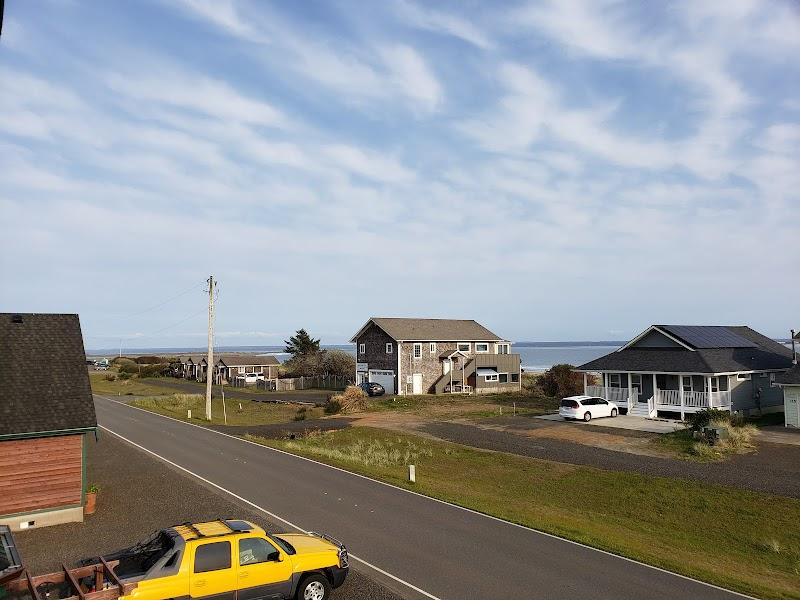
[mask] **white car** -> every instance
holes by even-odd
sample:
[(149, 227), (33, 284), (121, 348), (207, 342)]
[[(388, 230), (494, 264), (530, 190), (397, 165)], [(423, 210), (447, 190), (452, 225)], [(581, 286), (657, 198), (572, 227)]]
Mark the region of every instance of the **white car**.
[(560, 404), (559, 415), (565, 419), (581, 419), (587, 422), (593, 418), (604, 417), (615, 417), (620, 413), (616, 404), (599, 397), (583, 396), (573, 396), (562, 399)]
[(239, 377), (243, 378), (245, 383), (256, 383), (260, 380), (264, 381), (264, 375), (260, 373), (247, 373)]

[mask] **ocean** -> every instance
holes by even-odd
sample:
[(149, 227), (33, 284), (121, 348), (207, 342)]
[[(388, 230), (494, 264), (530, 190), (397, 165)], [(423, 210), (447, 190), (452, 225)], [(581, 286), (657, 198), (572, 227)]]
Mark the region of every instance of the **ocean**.
[[(609, 353), (626, 343), (621, 341), (600, 341), (598, 342), (520, 342), (512, 344), (512, 352), (520, 354), (523, 369), (530, 371), (546, 370), (555, 364), (569, 364), (577, 366)], [(206, 349), (196, 347), (150, 348), (122, 348), (124, 355), (145, 355), (149, 354), (162, 355), (196, 354), (204, 353)], [(283, 362), (288, 356), (283, 350), (283, 346), (222, 346), (216, 348), (214, 352), (228, 352), (266, 354), (274, 355)], [(115, 356), (119, 352), (111, 349), (87, 350), (88, 357)], [(355, 347), (352, 343), (338, 345), (322, 345), (322, 349), (333, 349), (342, 350), (355, 355)]]

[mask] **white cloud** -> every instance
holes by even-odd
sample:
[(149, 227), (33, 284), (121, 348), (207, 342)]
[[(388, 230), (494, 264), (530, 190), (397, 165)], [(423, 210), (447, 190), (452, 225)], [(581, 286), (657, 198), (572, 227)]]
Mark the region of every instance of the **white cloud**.
[(433, 10), (428, 7), (422, 7), (412, 2), (404, 0), (400, 0), (395, 3), (395, 8), (402, 19), (411, 26), (421, 29), (453, 36), (484, 50), (491, 49), (493, 44), (487, 35), (472, 23), (459, 16)]

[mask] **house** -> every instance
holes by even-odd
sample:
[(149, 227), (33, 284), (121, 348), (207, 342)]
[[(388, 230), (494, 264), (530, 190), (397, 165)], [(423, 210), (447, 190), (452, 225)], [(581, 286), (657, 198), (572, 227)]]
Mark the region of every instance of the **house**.
[(788, 371), (777, 376), (776, 381), (776, 385), (782, 389), (783, 393), (785, 427), (800, 428), (800, 365), (798, 365), (798, 357), (796, 348), (796, 344), (800, 342), (800, 332), (796, 333), (792, 329), (792, 357), (793, 367)]
[(178, 357), (175, 372), (175, 376), (193, 380), (197, 380), (198, 368), (199, 363), (203, 358), (203, 354), (193, 354)]
[(356, 344), (356, 384), (366, 381), (381, 383), (388, 394), (459, 393), (483, 393), (517, 391), (521, 389), (520, 355), (511, 353), (511, 342), (493, 333), (473, 320), (402, 318), (377, 318), (373, 317), (362, 326), (350, 341)]
[(265, 380), (273, 380), (278, 378), (278, 369), (281, 363), (274, 355), (261, 356), (252, 353), (248, 354), (243, 354), (221, 355), (216, 364), (214, 379), (215, 384), (225, 383), (232, 384), (237, 377), (252, 373), (263, 375)]
[[(711, 326), (653, 325), (616, 351), (580, 366), (576, 370), (584, 373), (585, 394), (605, 398), (618, 404), (622, 412), (648, 417), (678, 415), (683, 419), (686, 414), (711, 407), (746, 414), (782, 411), (781, 391), (775, 386), (776, 377), (792, 367), (791, 351), (785, 346), (745, 326)], [(588, 385), (587, 373), (602, 373), (601, 386)]]
[(0, 456), (0, 524), (9, 525), (13, 530), (71, 522), (82, 521), (86, 486), (86, 449), (90, 434), (96, 431), (97, 425), (79, 320), (75, 314), (16, 314), (0, 313)]

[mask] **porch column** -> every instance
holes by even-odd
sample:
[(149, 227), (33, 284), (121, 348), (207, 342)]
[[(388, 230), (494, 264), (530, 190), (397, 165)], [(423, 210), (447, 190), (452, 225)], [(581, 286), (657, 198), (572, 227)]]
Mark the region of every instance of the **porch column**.
[[(655, 373), (652, 374), (653, 392), (653, 405), (655, 409), (655, 407), (657, 403), (657, 378)], [(656, 411), (657, 413), (657, 408)], [(652, 415), (647, 415), (650, 416)]]
[(632, 406), (632, 399), (631, 401), (633, 391), (632, 382), (632, 376), (630, 372), (627, 373), (628, 387), (628, 400), (627, 402), (628, 410), (631, 410)]
[(684, 374), (679, 374), (679, 385), (680, 395), (681, 417), (682, 422), (685, 417), (685, 402), (684, 397), (683, 378)]
[(585, 371), (583, 374), (584, 394), (585, 395), (587, 395), (588, 381), (588, 375)]
[(705, 377), (705, 383), (708, 402), (708, 408), (712, 408), (712, 396), (711, 389), (712, 391), (711, 382), (711, 377)]

